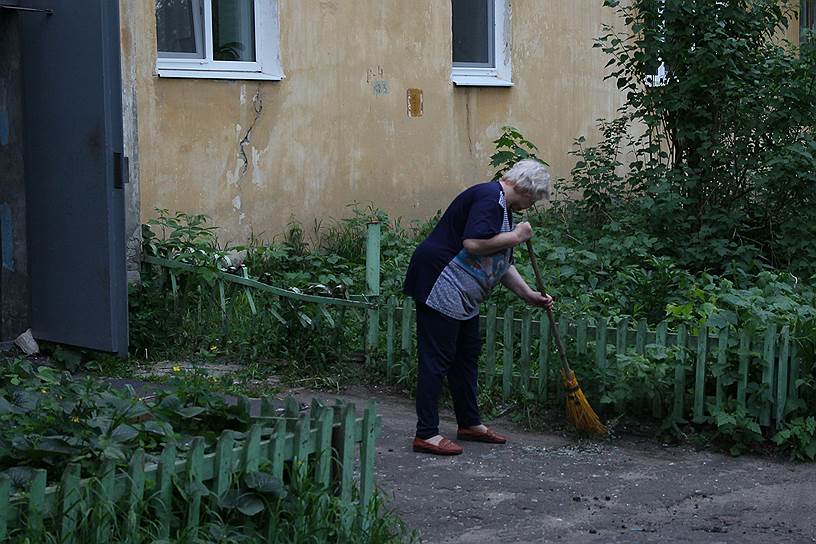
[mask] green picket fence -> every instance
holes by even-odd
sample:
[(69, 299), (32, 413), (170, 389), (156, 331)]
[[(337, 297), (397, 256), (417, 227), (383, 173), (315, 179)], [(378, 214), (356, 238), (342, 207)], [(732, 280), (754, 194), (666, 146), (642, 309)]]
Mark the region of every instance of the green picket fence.
[[(48, 475), (45, 469), (37, 470), (26, 492), (12, 493), (10, 479), (0, 476), (0, 543), (19, 533), (29, 536), (32, 542), (42, 541), (47, 531), (61, 543), (76, 544), (77, 525), (83, 513), (97, 507), (97, 511), (110, 514), (99, 517), (91, 542), (108, 543), (115, 522), (134, 543), (144, 522), (149, 522), (160, 539), (169, 538), (174, 527), (181, 531), (193, 530), (206, 520), (208, 500), (214, 504), (241, 475), (267, 467), (273, 476), (283, 479), (285, 464), (307, 473), (328, 492), (338, 496), (345, 508), (343, 523), (354, 523), (358, 512), (366, 512), (374, 491), (375, 440), (381, 425), (372, 400), (359, 418), (353, 404), (321, 405), (315, 401), (307, 412), (301, 414), (296, 402), (289, 398), (283, 416), (277, 414), (270, 400), (262, 400), (261, 413), (246, 433), (242, 444), (236, 445), (232, 431), (225, 431), (217, 441), (212, 452), (206, 454), (204, 438), (194, 438), (187, 452), (181, 456), (174, 445), (167, 445), (156, 462), (147, 462), (145, 452), (137, 449), (126, 470), (117, 469), (112, 461), (101, 467), (98, 478), (80, 479), (80, 466), (72, 463), (62, 474), (57, 485), (47, 485)], [(173, 491), (174, 485), (184, 490), (185, 504), (173, 505), (180, 498)], [(186, 513), (183, 519), (170, 519), (179, 508)], [(355, 478), (355, 466), (359, 444), (359, 478)], [(274, 530), (274, 520), (269, 520), (270, 530)], [(249, 403), (249, 399), (238, 399), (242, 403)], [(204, 494), (202, 486), (210, 491)]]
[[(740, 407), (760, 405), (759, 424), (766, 427), (781, 425), (792, 407), (800, 403), (798, 382), (802, 365), (794, 334), (789, 327), (772, 324), (763, 330), (704, 327), (699, 331), (690, 331), (682, 325), (672, 331), (665, 321), (652, 328), (643, 320), (632, 322), (626, 318), (614, 320), (604, 316), (583, 316), (575, 318), (561, 315), (557, 326), (571, 359), (582, 372), (589, 361), (593, 381), (582, 380), (583, 389), (597, 397), (610, 388), (619, 377), (619, 356), (634, 353), (645, 357), (649, 351), (674, 349), (674, 366), (670, 392), (638, 410), (660, 418), (670, 415), (676, 420), (706, 421), (708, 405), (721, 407), (731, 399)], [(415, 369), (415, 314), (411, 300), (399, 301), (394, 298), (384, 301), (380, 295), (380, 224), (373, 222), (368, 225), (366, 252), (366, 294), (342, 299), (303, 294), (263, 284), (250, 278), (219, 272), (216, 283), (223, 316), (230, 298), (224, 296), (224, 285), (230, 283), (246, 288), (249, 305), (255, 313), (251, 291), (258, 290), (312, 305), (337, 329), (342, 319), (333, 320), (325, 308), (353, 309), (361, 313), (362, 329), (357, 331), (368, 364), (376, 364), (379, 354), (384, 358), (385, 373), (389, 379), (406, 380)], [(564, 398), (559, 376), (559, 363), (547, 321), (540, 312), (529, 310), (517, 317), (511, 307), (502, 311), (490, 303), (480, 319), (485, 340), (481, 369), (482, 383), (489, 387), (499, 385), (506, 398), (518, 392), (532, 394), (545, 403), (559, 402)], [(173, 296), (177, 296), (175, 273), (193, 269), (191, 265), (145, 256), (145, 263), (166, 268), (171, 278)], [(270, 318), (286, 323), (282, 317), (273, 313)]]
[[(582, 382), (583, 386), (598, 397), (618, 379), (618, 354), (647, 356), (674, 347), (672, 389), (667, 398), (648, 407), (653, 415), (659, 417), (671, 414), (675, 420), (689, 419), (698, 423), (706, 421), (708, 404), (721, 408), (729, 398), (734, 398), (738, 406), (745, 408), (750, 395), (761, 404), (759, 421), (762, 426), (782, 425), (790, 408), (799, 400), (798, 381), (802, 361), (792, 332), (787, 325), (781, 328), (771, 323), (765, 331), (706, 327), (694, 334), (683, 324), (673, 331), (665, 321), (650, 329), (645, 319), (634, 323), (628, 318), (613, 320), (605, 316), (572, 318), (561, 315), (557, 326), (571, 360), (581, 370), (593, 365), (592, 376), (601, 383)], [(544, 403), (560, 402), (564, 398), (559, 376), (560, 364), (546, 315), (541, 311), (526, 310), (520, 316), (510, 307), (501, 312), (495, 304), (487, 304), (485, 315), (480, 316), (484, 340), (484, 347), (480, 370), (482, 383), (489, 388), (499, 384), (505, 397), (521, 392), (532, 394)], [(400, 302), (392, 296), (381, 309), (381, 325), (369, 341), (370, 346), (380, 344), (384, 355), (385, 373), (389, 379), (405, 380), (415, 369), (415, 312), (411, 298)]]

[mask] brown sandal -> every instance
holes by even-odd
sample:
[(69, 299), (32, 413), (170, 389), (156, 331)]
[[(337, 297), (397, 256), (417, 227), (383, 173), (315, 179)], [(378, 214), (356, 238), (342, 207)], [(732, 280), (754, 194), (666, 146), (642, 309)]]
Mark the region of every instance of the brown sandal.
[(485, 431), (479, 431), (463, 428), (459, 428), (457, 432), (457, 439), (465, 441), (472, 441), (496, 444), (503, 444), (507, 441), (506, 437), (500, 435), (489, 429)]
[(438, 455), (457, 455), (463, 453), (463, 448), (446, 438), (442, 438), (442, 439), (437, 446), (425, 440), (415, 437), (412, 446), (414, 452), (427, 453)]

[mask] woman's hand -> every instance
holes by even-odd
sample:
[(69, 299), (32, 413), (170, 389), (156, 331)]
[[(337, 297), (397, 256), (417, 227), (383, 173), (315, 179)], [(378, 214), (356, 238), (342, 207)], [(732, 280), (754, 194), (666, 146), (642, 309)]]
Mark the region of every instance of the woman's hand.
[(520, 222), (514, 227), (513, 232), (516, 235), (518, 242), (516, 243), (521, 244), (525, 242), (531, 238), (533, 233), (532, 228), (529, 222)]
[(527, 303), (533, 306), (540, 307), (544, 308), (548, 310), (552, 310), (553, 306), (553, 298), (546, 294), (541, 294), (540, 292), (532, 291), (526, 299)]

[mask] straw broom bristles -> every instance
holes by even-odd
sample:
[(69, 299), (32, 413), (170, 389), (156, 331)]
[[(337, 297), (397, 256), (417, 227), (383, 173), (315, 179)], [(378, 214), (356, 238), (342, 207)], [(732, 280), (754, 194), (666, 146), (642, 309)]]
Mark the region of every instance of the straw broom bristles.
[(607, 432), (606, 428), (600, 420), (588, 401), (581, 388), (574, 373), (570, 371), (569, 376), (562, 369), (561, 373), (566, 391), (566, 413), (568, 421), (574, 425), (577, 430), (581, 431), (601, 434)]

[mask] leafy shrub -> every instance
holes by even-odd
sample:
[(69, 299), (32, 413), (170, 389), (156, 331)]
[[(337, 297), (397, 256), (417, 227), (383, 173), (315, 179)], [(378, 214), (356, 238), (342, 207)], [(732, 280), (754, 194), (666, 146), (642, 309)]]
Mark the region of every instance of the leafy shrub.
[(530, 159), (536, 160), (548, 166), (547, 163), (536, 155), (537, 147), (523, 136), (517, 129), (511, 126), (503, 126), (501, 134), (498, 139), (493, 142), (496, 147), (496, 151), (491, 157), (490, 166), (498, 168), (492, 179), (498, 179), (519, 160)]
[(48, 469), (51, 476), (59, 475), (69, 463), (80, 463), (84, 475), (93, 475), (106, 459), (124, 465), (135, 450), (142, 447), (149, 455), (158, 454), (165, 443), (176, 443), (182, 446), (185, 439), (193, 435), (206, 437), (214, 441), (224, 429), (241, 430), (247, 427), (250, 416), (240, 406), (227, 404), (222, 396), (212, 393), (203, 385), (161, 391), (150, 400), (141, 399), (132, 389), (117, 390), (94, 378), (76, 379), (70, 374), (47, 367), (35, 367), (28, 360), (15, 360), (4, 364), (0, 377), (0, 423), (5, 430), (0, 436), (0, 471), (10, 471), (16, 484), (22, 486), (28, 482), (36, 468)]
[(730, 444), (729, 450), (732, 455), (739, 455), (764, 442), (765, 438), (760, 427), (756, 416), (750, 414), (747, 409), (740, 406), (722, 408), (710, 407), (711, 419), (716, 431), (716, 436)]
[[(600, 403), (611, 405), (618, 409), (628, 409), (634, 413), (645, 410), (651, 410), (654, 405), (662, 406), (669, 397), (672, 390), (677, 349), (654, 345), (648, 345), (646, 355), (637, 354), (632, 350), (626, 353), (616, 354), (613, 365), (606, 371), (607, 376), (602, 383), (609, 384), (600, 399)], [(595, 371), (596, 376), (603, 371)]]
[[(623, 185), (645, 196), (634, 206), (644, 218), (643, 228), (678, 243), (676, 256), (694, 267), (720, 269), (723, 263), (734, 260), (744, 267), (758, 257), (771, 264), (784, 263), (795, 272), (813, 273), (813, 261), (797, 259), (793, 251), (804, 248), (802, 235), (813, 232), (816, 185), (813, 127), (816, 98), (811, 84), (816, 58), (813, 44), (805, 42), (798, 50), (778, 39), (794, 16), (795, 2), (788, 0), (685, 0), (673, 2), (605, 0), (604, 4), (617, 10), (626, 30), (608, 26), (596, 45), (610, 56), (608, 78), (627, 94), (621, 122), (632, 125), (633, 133), (644, 135), (630, 143), (634, 157)], [(620, 134), (607, 134), (599, 149), (616, 146)], [(660, 65), (667, 74), (661, 81), (654, 79)]]
[(773, 441), (778, 445), (790, 450), (793, 457), (800, 460), (816, 460), (816, 418), (810, 416), (796, 418), (784, 425), (783, 429), (773, 436)]
[[(132, 389), (117, 390), (91, 377), (76, 381), (70, 374), (47, 367), (34, 367), (29, 360), (3, 361), (0, 384), (0, 474), (10, 478), (14, 492), (25, 492), (33, 477), (33, 469), (47, 469), (52, 484), (70, 463), (80, 464), (82, 478), (88, 479), (82, 489), (75, 536), (77, 542), (96, 541), (95, 531), (104, 523), (112, 530), (109, 542), (131, 541), (128, 521), (131, 515), (122, 503), (98, 500), (103, 468), (109, 461), (124, 469), (137, 449), (144, 449), (148, 461), (155, 462), (166, 444), (174, 444), (179, 452), (188, 451), (191, 436), (203, 436), (208, 452), (225, 430), (240, 444), (251, 419), (240, 405), (228, 405), (223, 395), (213, 392), (205, 381), (177, 379), (147, 400), (136, 396)], [(394, 543), (414, 540), (399, 519), (387, 509), (381, 496), (376, 495), (365, 512), (358, 504), (347, 504), (313, 481), (305, 466), (294, 465), (282, 481), (270, 474), (266, 466), (238, 477), (222, 497), (215, 497), (205, 485), (193, 486), (180, 473), (174, 478), (171, 517), (176, 542), (195, 543), (238, 542), (265, 543), (270, 530), (278, 542)], [(183, 529), (177, 522), (187, 518), (190, 500), (195, 495), (201, 502), (204, 521), (199, 529)], [(150, 511), (142, 510), (138, 542), (155, 542), (159, 535)], [(153, 480), (146, 482), (145, 499), (138, 507), (144, 509), (152, 505), (157, 483)], [(9, 535), (11, 543), (33, 542), (28, 530), (14, 529)], [(46, 520), (47, 542), (58, 541), (52, 517)]]

